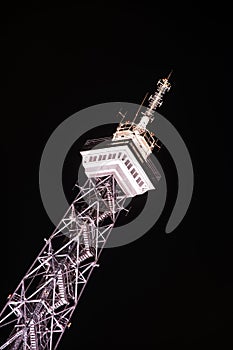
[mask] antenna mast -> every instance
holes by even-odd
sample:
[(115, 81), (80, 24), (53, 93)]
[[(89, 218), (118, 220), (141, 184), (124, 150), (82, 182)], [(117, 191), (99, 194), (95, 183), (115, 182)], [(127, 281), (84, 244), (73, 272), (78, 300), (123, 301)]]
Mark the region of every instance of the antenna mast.
[(168, 81), (172, 73), (172, 71), (171, 71), (168, 76), (167, 78), (160, 79), (157, 84), (157, 89), (155, 93), (149, 97), (149, 105), (144, 113), (143, 114), (142, 112), (143, 116), (140, 121), (137, 128), (146, 129), (148, 123), (153, 121), (154, 119), (154, 112), (157, 108), (161, 106), (163, 102), (163, 96), (166, 92), (170, 90), (171, 85)]

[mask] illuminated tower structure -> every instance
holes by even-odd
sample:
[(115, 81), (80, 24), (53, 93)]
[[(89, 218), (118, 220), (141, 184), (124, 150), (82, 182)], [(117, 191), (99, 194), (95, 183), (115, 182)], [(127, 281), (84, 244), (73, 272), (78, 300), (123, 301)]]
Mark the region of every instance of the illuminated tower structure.
[(141, 114), (139, 124), (135, 123), (136, 115), (133, 121), (121, 122), (113, 136), (104, 146), (100, 143), (93, 149), (86, 150), (81, 152), (83, 165), (87, 176), (87, 181), (79, 190), (78, 194), (50, 238), (45, 239), (45, 245), (13, 293), (9, 295), (7, 303), (0, 315), (0, 327), (9, 327), (9, 337), (0, 345), (0, 349), (28, 350), (56, 349), (66, 328), (70, 326), (70, 320), (90, 276), (98, 261), (100, 254), (121, 210), (125, 210), (124, 205), (126, 199), (133, 197), (154, 189), (160, 178), (160, 174), (150, 159), (150, 155), (155, 147), (160, 148), (158, 141), (147, 128), (149, 122), (153, 121), (155, 110), (161, 105), (164, 93), (170, 89), (169, 77), (158, 81), (157, 90), (149, 99), (149, 104), (145, 112)]

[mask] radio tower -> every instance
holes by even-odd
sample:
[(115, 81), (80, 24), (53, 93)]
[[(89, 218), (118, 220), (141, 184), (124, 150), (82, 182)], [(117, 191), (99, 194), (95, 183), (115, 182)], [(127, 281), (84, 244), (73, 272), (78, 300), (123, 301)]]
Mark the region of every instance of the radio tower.
[(97, 265), (100, 254), (121, 210), (125, 210), (124, 203), (127, 198), (133, 197), (154, 189), (161, 176), (151, 161), (149, 156), (154, 148), (160, 148), (153, 134), (147, 128), (148, 123), (152, 121), (154, 112), (161, 105), (164, 93), (170, 89), (169, 76), (158, 81), (157, 90), (149, 99), (149, 104), (138, 123), (128, 121), (120, 123), (111, 140), (104, 146), (98, 145), (93, 149), (82, 151), (82, 162), (87, 176), (87, 180), (83, 187), (79, 186), (79, 193), (71, 205), (55, 230), (47, 240), (43, 248), (12, 295), (9, 295), (7, 303), (0, 315), (0, 327), (9, 327), (10, 334), (7, 340), (0, 345), (0, 349), (28, 350), (56, 349), (66, 328), (70, 326), (70, 320), (82, 293), (93, 270)]

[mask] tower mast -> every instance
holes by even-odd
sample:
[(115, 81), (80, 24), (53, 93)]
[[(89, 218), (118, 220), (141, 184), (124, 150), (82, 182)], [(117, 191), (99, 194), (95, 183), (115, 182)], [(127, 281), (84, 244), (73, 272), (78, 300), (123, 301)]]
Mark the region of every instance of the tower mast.
[(9, 337), (4, 343), (0, 344), (0, 350), (6, 349), (17, 350), (52, 350), (57, 348), (64, 332), (71, 325), (70, 320), (91, 274), (94, 268), (98, 266), (98, 259), (120, 212), (124, 209), (125, 200), (154, 189), (161, 176), (150, 160), (149, 156), (154, 147), (159, 147), (152, 133), (146, 128), (149, 121), (153, 119), (154, 110), (161, 105), (164, 93), (170, 89), (169, 77), (159, 80), (157, 90), (149, 100), (149, 105), (138, 124), (131, 122), (120, 123), (111, 140), (104, 146), (100, 146), (81, 152), (83, 165), (87, 178), (86, 184), (79, 188), (79, 193), (50, 237), (46, 240), (43, 248), (13, 293), (8, 297), (8, 301), (0, 314), (0, 327), (9, 330)]

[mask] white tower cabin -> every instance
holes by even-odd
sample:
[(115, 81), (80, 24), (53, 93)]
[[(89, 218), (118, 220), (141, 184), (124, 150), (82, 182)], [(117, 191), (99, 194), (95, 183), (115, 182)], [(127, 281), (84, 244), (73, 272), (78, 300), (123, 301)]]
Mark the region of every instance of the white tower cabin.
[[(161, 176), (149, 158), (154, 147), (160, 148), (154, 136), (147, 128), (148, 123), (152, 121), (155, 109), (161, 105), (163, 94), (171, 88), (167, 78), (159, 80), (157, 90), (149, 100), (149, 105), (138, 124), (128, 121), (124, 123), (120, 123), (112, 138), (102, 148), (99, 140), (96, 149), (82, 151), (83, 165), (88, 179), (84, 185), (79, 187), (79, 193), (50, 237), (45, 240), (45, 245), (13, 293), (9, 295), (8, 300), (0, 315), (0, 332), (3, 327), (6, 334), (10, 334), (4, 343), (0, 343), (0, 350), (56, 350), (65, 331), (71, 324), (70, 320), (91, 274), (94, 268), (98, 266), (97, 262), (104, 246), (121, 210), (125, 210), (124, 205), (126, 198), (138, 195), (155, 188)], [(4, 341), (2, 335), (0, 339)]]
[(154, 112), (162, 103), (162, 98), (165, 92), (170, 90), (170, 84), (168, 81), (170, 74), (168, 78), (160, 79), (157, 84), (157, 91), (149, 99), (149, 106), (143, 114), (138, 124), (128, 121), (124, 123), (120, 123), (110, 142), (102, 148), (101, 146), (91, 150), (81, 152), (83, 159), (83, 164), (87, 178), (100, 177), (113, 174), (117, 182), (127, 197), (132, 197), (154, 189), (161, 176), (156, 168), (148, 157), (155, 147), (160, 148), (153, 133), (146, 129), (149, 122), (153, 121), (154, 117)]

